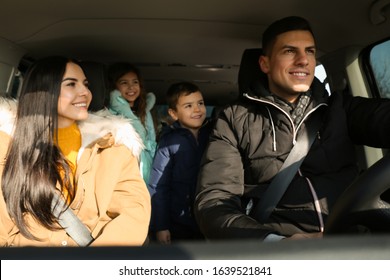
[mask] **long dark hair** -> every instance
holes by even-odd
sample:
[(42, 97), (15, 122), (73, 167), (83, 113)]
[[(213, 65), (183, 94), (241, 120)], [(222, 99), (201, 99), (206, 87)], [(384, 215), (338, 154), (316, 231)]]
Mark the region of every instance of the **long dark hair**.
[(117, 89), (116, 86), (117, 81), (123, 76), (128, 73), (135, 73), (139, 81), (140, 89), (140, 94), (136, 101), (134, 102), (134, 106), (135, 114), (141, 121), (141, 122), (145, 127), (146, 111), (146, 92), (144, 82), (139, 69), (134, 65), (130, 63), (124, 62), (118, 62), (111, 65), (108, 69), (108, 77), (109, 81), (110, 91)]
[(8, 156), (2, 176), (2, 190), (9, 214), (22, 234), (27, 238), (38, 239), (29, 232), (29, 227), (24, 218), (24, 214), (28, 213), (43, 226), (51, 230), (57, 229), (56, 219), (52, 213), (52, 201), (58, 182), (61, 187), (60, 191), (67, 193), (70, 201), (74, 199), (74, 190), (70, 178), (70, 166), (55, 143), (58, 125), (58, 99), (60, 94), (62, 81), (68, 62), (78, 63), (76, 61), (63, 57), (48, 57), (38, 61), (31, 66), (26, 75), (19, 99), (14, 134), (8, 150)]

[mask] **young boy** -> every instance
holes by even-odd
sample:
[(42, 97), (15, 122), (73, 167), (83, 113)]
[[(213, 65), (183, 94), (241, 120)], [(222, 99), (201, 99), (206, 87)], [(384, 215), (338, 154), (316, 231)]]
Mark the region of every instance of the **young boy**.
[(197, 86), (188, 82), (182, 82), (171, 85), (167, 92), (168, 113), (174, 121), (173, 125), (165, 126), (160, 138), (157, 151), (154, 159), (148, 187), (152, 198), (152, 209), (151, 234), (155, 233), (156, 240), (163, 244), (169, 244), (173, 241), (187, 239), (203, 239), (193, 215), (193, 204), (201, 156), (208, 142), (210, 125), (204, 124), (206, 117), (206, 110), (202, 94)]

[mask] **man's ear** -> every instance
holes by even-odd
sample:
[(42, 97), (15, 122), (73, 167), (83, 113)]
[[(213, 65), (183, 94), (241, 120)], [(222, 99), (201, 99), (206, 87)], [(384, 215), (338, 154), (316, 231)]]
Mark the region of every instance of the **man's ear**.
[(270, 69), (269, 68), (269, 58), (267, 56), (261, 55), (259, 58), (258, 62), (259, 62), (260, 69), (266, 74), (268, 73)]
[(173, 120), (176, 121), (178, 119), (176, 111), (173, 109), (169, 108), (168, 111), (168, 113)]

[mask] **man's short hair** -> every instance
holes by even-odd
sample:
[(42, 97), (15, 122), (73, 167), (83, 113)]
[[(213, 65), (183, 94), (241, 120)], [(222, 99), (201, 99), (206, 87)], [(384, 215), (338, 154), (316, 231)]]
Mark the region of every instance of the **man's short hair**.
[(296, 16), (290, 16), (278, 20), (272, 23), (264, 32), (262, 38), (262, 42), (263, 54), (269, 55), (276, 40), (276, 37), (281, 34), (286, 32), (298, 30), (308, 31), (312, 34), (314, 39), (314, 34), (308, 21), (302, 17)]

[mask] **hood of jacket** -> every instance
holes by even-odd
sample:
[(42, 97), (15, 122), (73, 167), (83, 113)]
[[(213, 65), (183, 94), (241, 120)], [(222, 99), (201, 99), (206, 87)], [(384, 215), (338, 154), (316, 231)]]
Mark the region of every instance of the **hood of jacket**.
[[(78, 122), (78, 124), (82, 137), (82, 145), (79, 153), (81, 156), (83, 150), (89, 145), (94, 142), (110, 133), (114, 139), (115, 145), (124, 145), (132, 151), (133, 155), (139, 158), (141, 151), (145, 148), (140, 137), (133, 127), (125, 118), (111, 114), (107, 109), (103, 109), (103, 110), (89, 114), (88, 118), (86, 120)], [(0, 98), (0, 130), (12, 136), (16, 117), (17, 107), (17, 99)]]
[[(123, 103), (127, 105), (127, 101), (123, 98), (121, 93), (117, 90), (114, 90), (110, 92), (110, 102), (112, 107), (118, 107), (118, 104), (116, 103)], [(146, 95), (146, 111), (151, 111), (153, 108), (156, 102), (156, 97), (154, 93), (150, 92), (149, 91)]]
[(152, 110), (152, 109), (154, 106), (156, 102), (156, 98), (154, 94), (155, 93), (149, 92), (146, 95), (146, 110), (148, 111)]
[(141, 123), (141, 120), (135, 114), (130, 107), (128, 101), (122, 97), (121, 93), (117, 90), (113, 90), (110, 94), (110, 102), (109, 111), (114, 115), (119, 115), (129, 120), (132, 125), (136, 131), (140, 136), (143, 142), (147, 149), (153, 152), (155, 148), (156, 144), (156, 136), (153, 119), (152, 115), (150, 111), (153, 107), (156, 99), (154, 94), (150, 92), (147, 96), (146, 116), (145, 125)]

